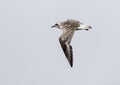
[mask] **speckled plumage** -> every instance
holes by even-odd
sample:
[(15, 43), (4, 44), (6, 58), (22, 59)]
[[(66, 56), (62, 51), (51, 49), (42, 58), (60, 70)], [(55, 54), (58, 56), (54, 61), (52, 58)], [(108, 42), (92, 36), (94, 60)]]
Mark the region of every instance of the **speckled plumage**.
[(60, 43), (64, 53), (71, 67), (73, 66), (73, 55), (72, 46), (70, 44), (72, 38), (76, 30), (87, 30), (91, 28), (91, 26), (87, 25), (85, 25), (76, 20), (70, 19), (67, 20), (63, 22), (57, 23), (53, 26), (51, 27), (56, 27), (63, 30), (63, 33), (59, 38)]

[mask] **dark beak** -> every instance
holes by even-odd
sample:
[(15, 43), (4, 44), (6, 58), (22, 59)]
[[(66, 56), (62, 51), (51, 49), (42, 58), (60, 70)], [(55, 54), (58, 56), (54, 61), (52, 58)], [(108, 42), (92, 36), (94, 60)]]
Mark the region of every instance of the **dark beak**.
[(52, 26), (50, 27), (52, 28), (56, 26), (54, 25)]

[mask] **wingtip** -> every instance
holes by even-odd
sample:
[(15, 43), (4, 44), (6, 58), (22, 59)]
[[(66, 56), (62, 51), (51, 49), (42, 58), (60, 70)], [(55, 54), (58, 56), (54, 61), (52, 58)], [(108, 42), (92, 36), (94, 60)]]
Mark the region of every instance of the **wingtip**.
[(73, 66), (74, 65), (70, 65), (72, 69)]
[(73, 63), (69, 63), (72, 69), (73, 66)]

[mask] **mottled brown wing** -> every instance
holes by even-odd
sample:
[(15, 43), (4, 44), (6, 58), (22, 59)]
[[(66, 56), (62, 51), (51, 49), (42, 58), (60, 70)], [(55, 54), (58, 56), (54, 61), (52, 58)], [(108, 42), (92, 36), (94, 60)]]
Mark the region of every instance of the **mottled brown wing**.
[(71, 67), (73, 66), (73, 56), (72, 45), (71, 47), (70, 42), (73, 36), (74, 32), (74, 30), (70, 30), (72, 31), (66, 31), (59, 39), (61, 46), (66, 57)]
[(68, 61), (71, 67), (73, 66), (73, 57), (72, 46), (69, 45), (68, 47), (66, 44), (61, 41), (61, 39), (59, 39), (60, 41), (61, 46)]

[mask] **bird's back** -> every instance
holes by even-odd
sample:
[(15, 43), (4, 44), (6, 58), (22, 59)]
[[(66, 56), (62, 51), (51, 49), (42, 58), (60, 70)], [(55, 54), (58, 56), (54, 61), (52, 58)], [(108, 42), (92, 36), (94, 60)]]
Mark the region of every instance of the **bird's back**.
[(80, 26), (80, 22), (72, 19), (68, 19), (68, 20), (61, 23), (64, 28), (76, 28)]

